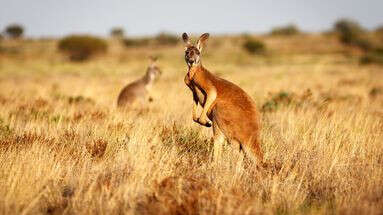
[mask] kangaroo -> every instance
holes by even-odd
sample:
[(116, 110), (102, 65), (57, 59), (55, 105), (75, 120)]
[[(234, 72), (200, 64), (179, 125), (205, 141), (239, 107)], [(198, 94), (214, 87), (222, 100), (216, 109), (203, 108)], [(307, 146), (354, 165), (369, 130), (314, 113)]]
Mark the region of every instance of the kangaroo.
[[(188, 67), (188, 71), (184, 80), (186, 84), (192, 92), (194, 102), (192, 114), (193, 121), (207, 127), (213, 127), (214, 159), (217, 159), (218, 151), (226, 138), (231, 142), (235, 142), (239, 144), (239, 150), (256, 162), (257, 160), (263, 165), (263, 153), (260, 147), (259, 132), (260, 134), (260, 123), (259, 114), (256, 108), (256, 104), (248, 94), (238, 86), (224, 79), (215, 76), (202, 66), (201, 59), (201, 53), (209, 37), (208, 33), (202, 34), (195, 47), (191, 42), (188, 35), (183, 33), (182, 38), (186, 45), (185, 50), (185, 60)], [(197, 115), (198, 110), (201, 105), (202, 109), (201, 114)]]
[(137, 101), (141, 103), (142, 104), (146, 101), (152, 101), (152, 99), (149, 94), (149, 92), (154, 82), (158, 79), (162, 72), (156, 64), (157, 58), (151, 57), (150, 60), (151, 61), (149, 67), (148, 67), (145, 75), (141, 78), (129, 84), (125, 87), (123, 88), (118, 97), (117, 106), (127, 108), (125, 107), (131, 106)]

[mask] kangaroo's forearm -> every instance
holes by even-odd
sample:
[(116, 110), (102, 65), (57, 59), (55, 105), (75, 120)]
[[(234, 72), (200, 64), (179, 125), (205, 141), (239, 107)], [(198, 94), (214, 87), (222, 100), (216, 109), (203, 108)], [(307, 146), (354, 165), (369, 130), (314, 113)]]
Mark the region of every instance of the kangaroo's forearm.
[(195, 122), (198, 118), (197, 114), (199, 103), (198, 97), (196, 93), (197, 92), (192, 91), (193, 93), (193, 111), (192, 113), (193, 119)]
[(217, 92), (215, 88), (210, 88), (206, 93), (207, 99), (206, 97), (205, 105), (204, 105), (202, 113), (200, 118), (205, 119), (211, 111), (215, 103), (217, 96)]

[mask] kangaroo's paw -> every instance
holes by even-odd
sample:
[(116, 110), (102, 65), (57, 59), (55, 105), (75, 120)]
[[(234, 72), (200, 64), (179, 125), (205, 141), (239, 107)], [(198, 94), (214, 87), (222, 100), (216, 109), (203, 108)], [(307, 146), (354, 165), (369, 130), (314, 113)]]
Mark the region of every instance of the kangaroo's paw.
[(194, 122), (199, 123), (199, 118), (198, 117), (193, 115), (192, 119), (193, 119)]
[(198, 121), (198, 123), (202, 125), (207, 127), (211, 127), (212, 125), (213, 124), (205, 119), (203, 119), (199, 118)]

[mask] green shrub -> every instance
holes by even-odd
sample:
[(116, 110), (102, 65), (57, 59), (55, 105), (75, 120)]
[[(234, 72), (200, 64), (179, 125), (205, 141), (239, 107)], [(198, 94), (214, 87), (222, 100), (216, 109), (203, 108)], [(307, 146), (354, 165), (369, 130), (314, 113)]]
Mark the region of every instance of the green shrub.
[(383, 34), (383, 25), (378, 27), (375, 29), (375, 32), (379, 34)]
[(362, 49), (363, 50), (368, 51), (374, 49), (374, 45), (369, 39), (362, 37), (354, 41), (353, 45), (354, 45)]
[(369, 96), (372, 98), (376, 98), (378, 96), (383, 94), (383, 88), (379, 87), (373, 87), (369, 92)]
[(366, 53), (365, 55), (360, 58), (360, 63), (365, 65), (368, 64), (382, 64), (383, 66), (383, 49), (376, 49), (376, 50)]
[(146, 46), (150, 44), (150, 39), (146, 38), (126, 38), (123, 40), (123, 44), (127, 47), (139, 47)]
[(379, 27), (375, 29), (375, 32), (377, 36), (381, 43), (382, 41), (383, 43), (383, 26), (379, 26)]
[(279, 110), (280, 108), (287, 107), (301, 108), (306, 107), (319, 107), (318, 102), (313, 100), (312, 93), (311, 89), (307, 89), (300, 94), (296, 94), (291, 92), (286, 91), (282, 91), (275, 93), (270, 94), (270, 98), (266, 100), (266, 101), (262, 106), (261, 111), (264, 112), (271, 112)]
[(287, 36), (299, 34), (300, 32), (299, 28), (295, 25), (291, 24), (290, 25), (277, 27), (273, 29), (272, 30), (270, 34), (273, 35), (285, 35)]
[(263, 42), (256, 39), (249, 38), (244, 42), (243, 47), (248, 53), (253, 54), (260, 54), (264, 53), (266, 49), (266, 45)]
[(338, 21), (337, 21), (334, 26), (334, 30), (339, 34), (339, 38), (341, 42), (347, 45), (351, 45), (356, 46), (362, 49), (367, 51), (373, 48), (373, 46), (369, 40), (365, 38), (365, 30), (355, 21), (347, 19), (342, 19)]
[(341, 38), (342, 42), (349, 43), (353, 41), (354, 39), (359, 37), (365, 31), (359, 24), (359, 23), (353, 20), (345, 19), (340, 19), (335, 23), (334, 28), (335, 32), (341, 33), (340, 34), (340, 40)]
[(5, 32), (9, 37), (14, 38), (18, 38), (22, 37), (23, 33), (24, 33), (24, 29), (23, 26), (22, 26), (18, 24), (14, 24), (7, 26), (5, 30)]
[(159, 33), (155, 38), (155, 42), (156, 40), (157, 45), (177, 45), (178, 41), (179, 43), (179, 38), (176, 36), (172, 34), (166, 33)]
[(125, 33), (123, 28), (117, 27), (114, 28), (113, 27), (110, 33), (111, 36), (115, 38), (119, 39), (123, 38)]
[(1, 47), (2, 44), (3, 36), (4, 35), (0, 34), (0, 53), (2, 53), (4, 51), (2, 45)]
[(170, 46), (175, 45), (179, 42), (179, 38), (178, 38), (174, 35), (166, 33), (161, 33), (159, 34), (153, 38), (152, 37), (134, 38), (125, 38), (123, 41), (124, 45), (127, 47), (142, 47), (152, 45), (166, 45)]
[(282, 91), (272, 96), (272, 98), (268, 100), (262, 105), (262, 109), (260, 109), (264, 112), (273, 111), (277, 110), (280, 106), (287, 106), (292, 103), (292, 102), (294, 99), (294, 95), (291, 93), (284, 91)]
[(105, 40), (97, 37), (86, 35), (72, 35), (66, 37), (59, 41), (59, 42), (58, 46), (59, 50), (67, 54), (72, 61), (83, 61), (88, 59), (92, 56), (99, 53), (105, 53), (107, 50), (108, 46)]

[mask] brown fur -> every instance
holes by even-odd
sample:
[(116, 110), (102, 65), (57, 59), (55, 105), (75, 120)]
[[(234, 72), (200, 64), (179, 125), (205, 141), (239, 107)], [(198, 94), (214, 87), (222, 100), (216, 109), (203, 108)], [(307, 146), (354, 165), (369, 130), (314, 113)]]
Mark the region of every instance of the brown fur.
[[(194, 104), (193, 113), (193, 120), (201, 125), (209, 127), (213, 124), (214, 140), (214, 144), (218, 144), (223, 141), (225, 136), (231, 142), (235, 142), (239, 143), (239, 148), (244, 150), (246, 155), (250, 156), (250, 158), (254, 158), (254, 154), (261, 163), (263, 159), (263, 154), (260, 145), (259, 137), (260, 125), (259, 113), (256, 109), (255, 103), (250, 96), (238, 86), (224, 79), (215, 76), (202, 66), (198, 56), (196, 56), (195, 47), (191, 45), (186, 34), (182, 35), (187, 45), (185, 53), (185, 59), (189, 67), (187, 75), (185, 77), (185, 83), (193, 93)], [(200, 53), (203, 46), (209, 35), (203, 34), (197, 44)], [(198, 104), (203, 108), (201, 116), (197, 116)], [(194, 55), (190, 54), (192, 51)], [(208, 120), (212, 121), (211, 124)]]
[(146, 74), (141, 78), (129, 84), (121, 90), (121, 91), (118, 97), (117, 106), (125, 108), (130, 107), (135, 103), (138, 102), (142, 104), (147, 101), (152, 101), (152, 99), (149, 94), (149, 91), (152, 85), (161, 73), (160, 69), (155, 65), (156, 58), (151, 58), (151, 64), (148, 68)]

